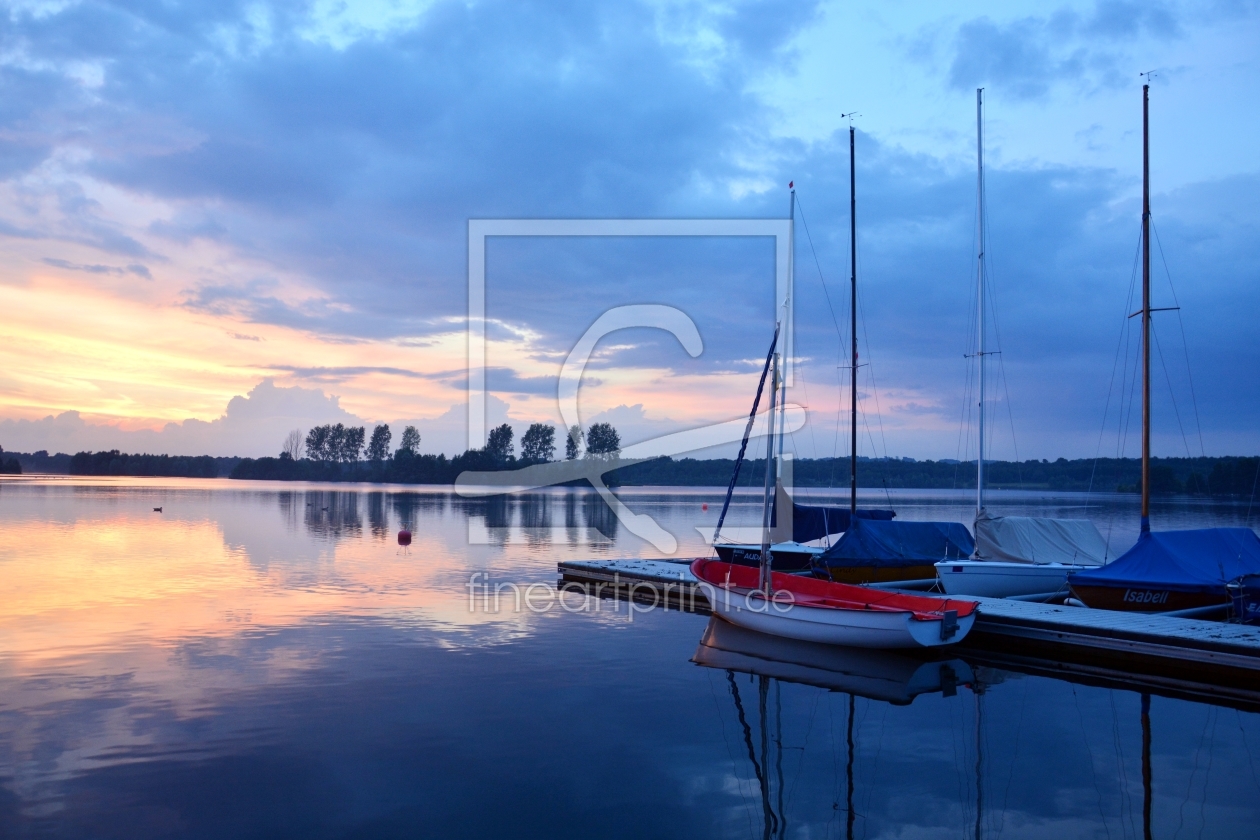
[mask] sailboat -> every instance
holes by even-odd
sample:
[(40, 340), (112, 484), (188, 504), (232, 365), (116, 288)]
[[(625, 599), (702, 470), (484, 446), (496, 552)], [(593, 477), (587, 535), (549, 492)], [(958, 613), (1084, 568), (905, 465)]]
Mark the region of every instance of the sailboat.
[(986, 429), (985, 406), (986, 370), (985, 320), (986, 300), (983, 133), (983, 89), (976, 89), (977, 122), (977, 302), (978, 427), (978, 441), (976, 487), (975, 549), (972, 556), (936, 562), (933, 570), (946, 594), (1003, 597), (1065, 593), (1067, 577), (1071, 572), (1102, 565), (1106, 561), (1107, 545), (1090, 520), (1011, 516), (992, 516), (985, 507), (985, 449)]
[(1073, 573), (1068, 578), (1073, 595), (1087, 606), (1127, 611), (1148, 612), (1178, 611), (1226, 604), (1230, 599), (1229, 583), (1260, 572), (1260, 538), (1249, 528), (1217, 528), (1152, 532), (1150, 526), (1150, 444), (1151, 422), (1150, 375), (1151, 312), (1162, 311), (1151, 307), (1150, 259), (1149, 84), (1143, 84), (1143, 162), (1141, 343), (1143, 375), (1141, 504), (1140, 534), (1136, 544), (1111, 564), (1098, 569)]
[(928, 579), (934, 575), (933, 563), (941, 560), (967, 558), (973, 551), (972, 537), (962, 524), (949, 522), (917, 522), (893, 521), (893, 517), (863, 516), (857, 507), (857, 381), (858, 367), (857, 320), (855, 131), (850, 125), (850, 252), (851, 264), (850, 333), (851, 337), (850, 424), (850, 487), (849, 526), (839, 540), (815, 559), (815, 573), (835, 581), (852, 584)]
[[(786, 394), (786, 379), (772, 385), (779, 389), (780, 425), (773, 506), (770, 519), (772, 568), (777, 571), (807, 571), (812, 569), (826, 548), (808, 544), (847, 531), (855, 519), (890, 520), (895, 517), (895, 511), (878, 509), (857, 509), (856, 504), (856, 460), (852, 468), (853, 496), (849, 507), (802, 505), (796, 503), (785, 490), (787, 463), (784, 458)], [(738, 478), (745, 450), (742, 446), (735, 466), (713, 541), (714, 550), (722, 561), (747, 566), (760, 565), (761, 545), (718, 542), (722, 526)], [(796, 196), (794, 183), (790, 183), (789, 220), (794, 230)], [(789, 245), (789, 290), (792, 286), (794, 238)], [(755, 402), (749, 428), (756, 413)], [(856, 418), (856, 401), (854, 397), (854, 414)], [(856, 338), (853, 352), (856, 359)]]
[[(714, 614), (738, 626), (772, 635), (814, 642), (872, 648), (929, 647), (958, 642), (968, 633), (975, 620), (976, 602), (888, 592), (771, 570), (771, 515), (775, 486), (774, 446), (775, 410), (779, 382), (777, 346), (783, 320), (777, 324), (737, 460), (742, 461), (767, 377), (771, 384), (762, 511), (762, 542), (757, 569), (710, 558), (697, 558), (690, 567)], [(725, 504), (718, 528), (727, 509)]]

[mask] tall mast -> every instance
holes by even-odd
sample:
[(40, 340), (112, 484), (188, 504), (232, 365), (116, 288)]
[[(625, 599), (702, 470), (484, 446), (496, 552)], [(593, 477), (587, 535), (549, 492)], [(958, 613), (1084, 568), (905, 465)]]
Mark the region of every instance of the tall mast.
[(857, 501), (857, 381), (858, 359), (857, 324), (856, 247), (855, 150), (855, 136), (854, 127), (850, 125), (850, 181), (851, 259), (851, 465), (850, 510), (851, 519), (856, 517)]
[[(762, 540), (759, 567), (759, 587), (768, 599), (771, 594), (771, 580), (770, 521), (774, 496), (774, 455), (776, 398), (779, 385), (779, 350), (774, 350), (771, 373), (770, 407), (767, 415), (768, 421), (765, 480), (763, 506)], [(776, 327), (776, 336), (780, 333)]]
[(1142, 462), (1141, 532), (1146, 533), (1150, 531), (1149, 512), (1150, 491), (1149, 484), (1150, 434), (1151, 421), (1150, 376), (1150, 258), (1149, 235), (1150, 231), (1149, 150), (1149, 84), (1143, 84), (1143, 198), (1141, 239), (1142, 243), (1142, 341), (1143, 363)]
[[(794, 219), (795, 197), (794, 182), (790, 182), (789, 242), (788, 261), (787, 298), (784, 302), (784, 312), (790, 311), (791, 302), (794, 286)], [(779, 428), (778, 475), (782, 477), (785, 434), (786, 426), (786, 376), (783, 376), (779, 402), (780, 413)]]
[(977, 485), (976, 502), (977, 517), (982, 516), (984, 509), (985, 414), (986, 379), (985, 374), (985, 252), (983, 138), (983, 87), (976, 90), (977, 120), (977, 160), (978, 170), (977, 193), (978, 246), (977, 255), (977, 297), (978, 301), (977, 322), (977, 353), (979, 373)]

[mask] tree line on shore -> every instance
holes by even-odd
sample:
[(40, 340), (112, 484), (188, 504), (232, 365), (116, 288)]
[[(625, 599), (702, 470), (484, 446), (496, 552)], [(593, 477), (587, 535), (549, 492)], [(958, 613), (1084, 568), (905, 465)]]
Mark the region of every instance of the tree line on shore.
[(23, 472), (22, 466), (18, 459), (11, 455), (6, 458), (2, 447), (0, 447), (0, 474), (15, 475), (21, 475)]
[[(397, 450), (390, 451), (392, 435), (386, 425), (348, 435), (332, 424), (315, 433), (313, 449), (306, 445), (312, 434), (290, 433), (280, 457), (251, 459), (229, 457), (128, 454), (117, 450), (63, 454), (6, 452), (0, 447), (0, 474), (41, 473), (91, 475), (185, 477), (229, 476), (242, 479), (370, 481), (423, 484), (450, 484), (461, 472), (513, 469), (554, 459), (558, 445), (555, 427), (535, 423), (521, 436), (519, 456), (515, 453), (513, 429), (504, 423), (492, 431), (486, 447), (451, 457), (419, 453), (420, 435), (412, 426), (403, 430)], [(1055, 461), (986, 461), (988, 484), (995, 488), (1067, 491), (1138, 492), (1141, 463), (1136, 459), (1059, 459)], [(1155, 495), (1253, 496), (1260, 476), (1260, 458), (1253, 457), (1152, 458), (1151, 483)], [(973, 489), (975, 478), (974, 462), (858, 458), (860, 487), (900, 489)], [(733, 469), (733, 459), (660, 458), (615, 469), (608, 477), (622, 486), (726, 486)], [(610, 424), (596, 424), (587, 430), (575, 429), (564, 436), (565, 459), (583, 457), (615, 459), (620, 451), (620, 436)], [(793, 460), (793, 482), (795, 486), (845, 488), (850, 471), (848, 457)], [(761, 486), (765, 461), (752, 460), (741, 471), (741, 486)]]
[[(541, 423), (531, 424), (521, 437), (519, 458), (515, 450), (515, 430), (506, 422), (489, 431), (486, 446), (451, 457), (418, 453), (422, 437), (413, 425), (404, 427), (398, 446), (391, 454), (392, 432), (387, 424), (377, 425), (368, 436), (366, 427), (351, 427), (339, 423), (314, 427), (305, 434), (294, 429), (286, 438), (278, 458), (243, 459), (231, 472), (230, 477), (240, 479), (361, 481), (437, 484), (452, 483), (461, 472), (508, 470), (553, 461), (556, 454), (556, 427)], [(574, 425), (565, 435), (565, 460), (581, 458), (617, 459), (621, 449), (620, 435), (610, 423), (596, 423), (584, 430)]]

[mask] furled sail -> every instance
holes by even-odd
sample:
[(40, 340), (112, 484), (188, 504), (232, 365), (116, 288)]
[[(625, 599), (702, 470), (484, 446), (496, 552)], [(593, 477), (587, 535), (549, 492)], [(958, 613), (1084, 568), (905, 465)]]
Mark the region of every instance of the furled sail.
[(1103, 565), (1107, 558), (1107, 544), (1092, 522), (1085, 519), (1063, 519), (1015, 516), (993, 517), (982, 515), (975, 521), (976, 559), (1037, 564), (1056, 563), (1095, 566)]

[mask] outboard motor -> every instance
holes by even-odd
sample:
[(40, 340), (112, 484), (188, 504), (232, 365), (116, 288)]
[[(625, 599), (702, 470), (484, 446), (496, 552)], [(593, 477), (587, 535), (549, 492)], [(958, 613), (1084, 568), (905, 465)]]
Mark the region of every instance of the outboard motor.
[(1254, 625), (1260, 625), (1260, 574), (1251, 574), (1241, 576), (1225, 585), (1232, 601), (1235, 618), (1243, 624)]

